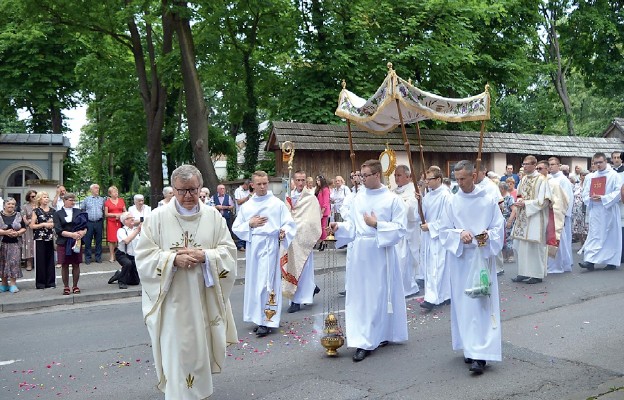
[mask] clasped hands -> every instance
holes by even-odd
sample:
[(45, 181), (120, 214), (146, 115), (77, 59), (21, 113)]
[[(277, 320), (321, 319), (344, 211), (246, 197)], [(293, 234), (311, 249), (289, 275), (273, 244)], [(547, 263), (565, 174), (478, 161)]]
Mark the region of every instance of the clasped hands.
[(199, 263), (204, 263), (205, 259), (205, 255), (203, 250), (199, 249), (191, 248), (185, 248), (178, 250), (176, 256), (174, 260), (174, 266), (181, 268), (185, 268), (189, 269), (195, 265)]
[[(464, 230), (460, 233), (460, 239), (464, 244), (468, 244), (472, 242), (475, 237), (470, 231)], [(483, 242), (487, 241), (489, 238), (488, 232), (484, 230), (480, 235), (484, 235), (483, 239)]]

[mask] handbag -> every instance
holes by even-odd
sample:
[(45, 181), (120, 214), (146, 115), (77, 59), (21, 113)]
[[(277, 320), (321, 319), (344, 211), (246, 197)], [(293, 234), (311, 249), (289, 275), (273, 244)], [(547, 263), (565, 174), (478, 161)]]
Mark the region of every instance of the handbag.
[(465, 294), (470, 297), (474, 298), (486, 296), (490, 296), (491, 292), (491, 281), (489, 265), (489, 260), (482, 256), (482, 252), (480, 247), (477, 247), (470, 265), (470, 270), (466, 284)]

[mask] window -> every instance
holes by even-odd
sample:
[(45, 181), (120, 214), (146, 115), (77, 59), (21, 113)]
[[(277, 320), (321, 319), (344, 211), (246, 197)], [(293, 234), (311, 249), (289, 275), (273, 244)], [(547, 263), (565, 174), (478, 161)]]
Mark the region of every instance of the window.
[(23, 187), (27, 186), (26, 181), (31, 180), (40, 179), (40, 177), (33, 171), (29, 169), (21, 169), (14, 172), (8, 177), (7, 182), (7, 187)]

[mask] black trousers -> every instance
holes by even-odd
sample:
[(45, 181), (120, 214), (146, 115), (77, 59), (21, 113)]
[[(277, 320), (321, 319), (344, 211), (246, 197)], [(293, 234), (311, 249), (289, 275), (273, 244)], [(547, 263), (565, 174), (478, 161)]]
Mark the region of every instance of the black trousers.
[(34, 253), (35, 280), (36, 288), (39, 289), (50, 288), (55, 287), (55, 261), (54, 257), (55, 253), (54, 241), (34, 240), (35, 254)]
[(129, 255), (122, 251), (117, 248), (115, 251), (115, 256), (117, 261), (122, 267), (118, 281), (127, 285), (138, 285), (140, 282), (140, 280), (137, 269), (134, 256)]
[(87, 231), (85, 235), (83, 240), (84, 246), (84, 250), (85, 262), (90, 262), (92, 259), (92, 240), (95, 239), (95, 262), (101, 262), (102, 252), (103, 226), (102, 220), (98, 221), (89, 221), (87, 224)]

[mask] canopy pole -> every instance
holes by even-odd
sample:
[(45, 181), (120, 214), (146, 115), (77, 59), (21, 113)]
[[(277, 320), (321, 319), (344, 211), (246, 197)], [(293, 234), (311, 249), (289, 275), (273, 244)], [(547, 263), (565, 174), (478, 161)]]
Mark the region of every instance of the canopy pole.
[[(418, 182), (415, 171), (414, 171), (412, 158), (409, 141), (408, 140), (400, 105), (399, 99), (396, 99), (396, 103), (401, 126), (404, 143), (405, 148), (407, 153), (409, 166), (411, 172), (412, 182), (414, 183), (415, 189), (418, 192), (419, 196), (417, 196), (418, 202), (418, 210), (422, 225), (426, 222), (424, 215)], [(423, 173), (424, 171), (424, 158), (422, 153), (423, 149), (421, 144), (421, 155), (423, 166)], [(420, 141), (420, 132), (419, 134), (419, 143)]]
[(421, 165), (422, 169), (422, 173), (425, 173), (426, 170), (425, 165), (424, 156), (424, 152), (422, 144), (421, 135), (419, 124), (418, 120), (416, 123), (416, 124), (418, 140), (420, 149)]
[[(348, 137), (349, 141), (350, 155), (352, 167), (352, 174), (355, 175), (356, 168), (355, 161), (355, 152), (354, 154), (352, 135), (350, 120), (348, 118), (347, 121), (347, 125)], [(355, 184), (356, 192), (357, 192), (359, 184), (357, 180), (355, 180)]]
[(484, 138), (485, 120), (482, 120), (480, 132), (480, 139), (477, 158), (476, 161), (476, 169), (477, 173), (480, 171), (482, 151), (483, 144)]

